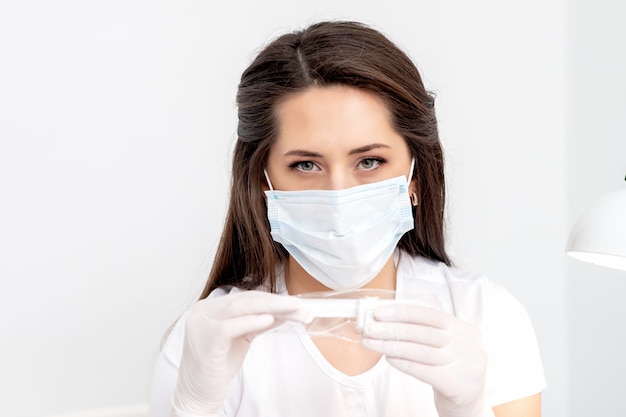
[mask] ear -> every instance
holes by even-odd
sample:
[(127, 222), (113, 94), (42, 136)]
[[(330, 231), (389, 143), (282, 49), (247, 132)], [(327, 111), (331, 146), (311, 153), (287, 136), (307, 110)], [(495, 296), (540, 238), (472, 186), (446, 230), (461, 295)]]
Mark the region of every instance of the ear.
[(417, 179), (414, 178), (410, 181), (408, 189), (409, 194), (415, 193), (415, 194), (419, 195), (418, 183)]
[(267, 196), (265, 193), (265, 192), (270, 190), (270, 188), (268, 185), (266, 180), (264, 178), (261, 183), (261, 188), (262, 194), (261, 192), (262, 197), (265, 202), (267, 201)]
[(419, 205), (419, 194), (418, 190), (417, 181), (416, 179), (412, 179), (409, 185), (409, 189), (408, 190), (411, 201), (411, 204), (415, 207)]

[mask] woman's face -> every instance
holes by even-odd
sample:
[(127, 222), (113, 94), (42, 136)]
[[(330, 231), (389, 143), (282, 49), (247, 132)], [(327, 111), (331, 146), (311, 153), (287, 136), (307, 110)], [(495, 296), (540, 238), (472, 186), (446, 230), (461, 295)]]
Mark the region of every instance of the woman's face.
[(274, 189), (284, 191), (316, 189), (336, 190), (384, 180), (403, 175), (409, 176), (411, 158), (406, 142), (392, 127), (390, 114), (382, 100), (374, 94), (358, 89), (345, 86), (313, 87), (290, 97), (277, 107), (279, 133), (277, 139), (271, 146), (267, 166), (268, 175)]

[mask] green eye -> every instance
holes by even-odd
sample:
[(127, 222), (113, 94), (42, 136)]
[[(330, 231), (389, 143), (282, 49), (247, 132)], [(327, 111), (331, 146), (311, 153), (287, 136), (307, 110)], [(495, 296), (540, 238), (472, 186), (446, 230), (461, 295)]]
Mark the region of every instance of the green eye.
[(302, 161), (297, 164), (297, 168), (301, 170), (302, 171), (312, 171), (315, 169), (315, 165), (313, 162), (309, 161)]
[(365, 158), (359, 162), (360, 167), (363, 169), (370, 170), (375, 168), (384, 161), (377, 158)]

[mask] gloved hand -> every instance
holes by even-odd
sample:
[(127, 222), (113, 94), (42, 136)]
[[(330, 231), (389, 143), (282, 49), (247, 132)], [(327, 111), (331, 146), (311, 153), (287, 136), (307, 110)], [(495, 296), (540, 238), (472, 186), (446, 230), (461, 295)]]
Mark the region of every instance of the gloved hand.
[(291, 320), (305, 322), (309, 319), (309, 312), (301, 306), (301, 301), (297, 298), (256, 291), (242, 291), (222, 296), (204, 299), (197, 302), (185, 323), (185, 337), (183, 351), (177, 384), (172, 401), (175, 412), (179, 417), (194, 416), (217, 416), (225, 399), (231, 382), (240, 368), (253, 338), (257, 335), (279, 324), (284, 320)]
[(470, 324), (438, 310), (414, 305), (394, 304), (380, 307), (374, 312), (373, 319), (365, 326), (362, 344), (367, 348), (385, 355), (388, 362), (396, 368), (432, 386), (435, 398), (435, 404), (440, 417), (479, 417), (492, 416), (493, 412), (485, 400), (485, 373), (487, 360), (480, 331)]

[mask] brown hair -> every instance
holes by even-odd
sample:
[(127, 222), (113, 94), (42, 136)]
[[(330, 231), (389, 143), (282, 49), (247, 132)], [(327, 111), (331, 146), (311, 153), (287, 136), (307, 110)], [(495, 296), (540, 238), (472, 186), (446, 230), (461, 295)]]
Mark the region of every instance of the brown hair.
[(263, 174), (270, 148), (277, 135), (276, 105), (291, 95), (313, 86), (346, 85), (372, 92), (383, 99), (391, 112), (394, 128), (405, 139), (416, 162), (416, 169), (413, 178), (417, 180), (419, 203), (414, 212), (415, 229), (404, 234), (398, 245), (410, 254), (423, 256), (449, 265), (450, 261), (445, 251), (444, 224), (445, 191), (443, 154), (439, 140), (433, 96), (425, 90), (419, 72), (408, 56), (381, 33), (360, 23), (340, 21), (328, 21), (314, 24), (302, 30), (280, 36), (264, 48), (242, 75), (237, 94), (238, 114), (238, 137), (233, 154), (231, 192), (226, 221), (214, 263), (201, 299), (219, 286), (231, 285), (251, 289), (263, 284), (271, 291), (275, 291), (275, 267), (286, 261), (289, 253), (271, 238), (263, 192), (264, 178)]

